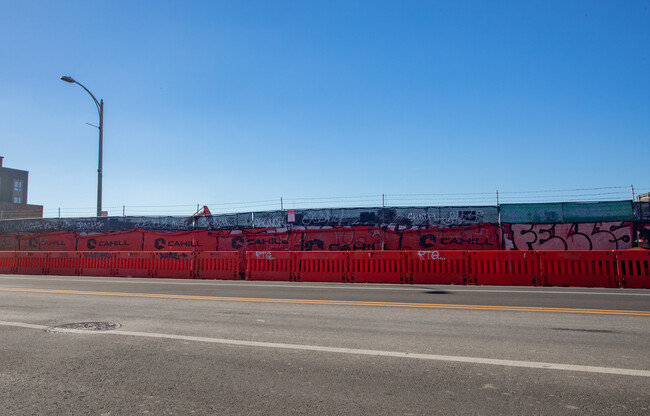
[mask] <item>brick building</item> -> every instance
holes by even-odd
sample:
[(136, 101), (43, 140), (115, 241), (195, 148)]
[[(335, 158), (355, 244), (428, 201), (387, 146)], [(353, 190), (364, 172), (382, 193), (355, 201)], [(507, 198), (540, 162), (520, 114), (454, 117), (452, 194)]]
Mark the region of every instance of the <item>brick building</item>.
[(3, 166), (3, 157), (0, 156), (0, 219), (37, 218), (43, 218), (43, 205), (31, 205), (27, 203), (28, 187), (28, 171), (9, 168)]

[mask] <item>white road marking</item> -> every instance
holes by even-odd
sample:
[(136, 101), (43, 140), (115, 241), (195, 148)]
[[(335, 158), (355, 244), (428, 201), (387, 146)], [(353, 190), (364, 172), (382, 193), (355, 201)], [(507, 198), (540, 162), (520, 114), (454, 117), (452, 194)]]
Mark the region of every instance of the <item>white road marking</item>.
[(525, 368), (580, 372), (645, 377), (650, 377), (650, 371), (645, 370), (605, 367), (526, 361), (443, 355), (361, 349), (319, 346), (229, 339), (168, 334), (116, 330), (110, 331), (89, 331), (74, 329), (53, 328), (48, 326), (17, 322), (0, 321), (0, 325), (32, 329), (47, 330), (60, 333), (65, 333), (95, 335), (130, 336), (148, 338), (176, 340), (200, 342), (229, 345), (319, 352), (400, 358), (405, 358), (434, 361), (451, 362)]
[(32, 277), (9, 275), (0, 275), (0, 279), (15, 280), (29, 280), (58, 281), (92, 283), (114, 283), (166, 285), (205, 286), (230, 286), (253, 287), (280, 287), (286, 289), (330, 289), (353, 290), (421, 291), (430, 290), (444, 290), (450, 292), (510, 293), (539, 294), (599, 295), (630, 296), (650, 296), (650, 291), (642, 289), (613, 289), (609, 292), (603, 292), (601, 288), (593, 288), (601, 291), (584, 291), (588, 288), (581, 288), (575, 291), (565, 290), (568, 288), (561, 288), (557, 290), (547, 287), (543, 289), (496, 289), (492, 286), (470, 288), (466, 286), (450, 285), (418, 285), (351, 283), (343, 284), (332, 283), (331, 285), (316, 285), (305, 282), (288, 282), (283, 284), (273, 283), (261, 283), (253, 281), (224, 281), (220, 280), (208, 281), (201, 280), (151, 279), (144, 279), (116, 277), (108, 279), (103, 277), (94, 277), (84, 276), (69, 278), (37, 276)]

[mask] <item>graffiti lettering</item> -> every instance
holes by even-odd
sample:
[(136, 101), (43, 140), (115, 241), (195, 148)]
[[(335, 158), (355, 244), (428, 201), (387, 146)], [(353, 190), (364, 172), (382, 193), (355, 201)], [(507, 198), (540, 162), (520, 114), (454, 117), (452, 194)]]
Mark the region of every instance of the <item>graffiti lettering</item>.
[(632, 224), (628, 222), (603, 222), (597, 223), (547, 224), (504, 224), (504, 230), (506, 237), (506, 249), (525, 250), (610, 250), (631, 248), (632, 242)]
[(184, 253), (167, 252), (163, 252), (163, 253), (158, 254), (159, 258), (162, 259), (174, 259), (178, 260), (183, 259), (188, 257), (188, 255)]
[(112, 258), (112, 254), (111, 253), (99, 252), (83, 252), (83, 257), (86, 258)]
[(314, 239), (305, 242), (305, 251), (320, 250), (324, 250), (324, 241), (319, 239)]
[(255, 252), (255, 255), (257, 259), (271, 260), (275, 260), (271, 252)]
[(428, 260), (445, 260), (445, 258), (441, 258), (439, 252), (437, 251), (418, 251), (418, 257), (419, 257), (421, 261)]
[(286, 225), (283, 217), (278, 217), (266, 216), (264, 217), (255, 217), (253, 221), (253, 228), (278, 228), (283, 227)]
[(344, 215), (344, 210), (340, 209), (339, 212), (341, 214), (335, 214), (333, 211), (335, 210), (315, 211), (307, 211), (303, 216), (302, 220), (302, 224), (306, 226), (310, 225), (323, 224), (332, 225), (330, 226), (340, 225), (343, 223)]

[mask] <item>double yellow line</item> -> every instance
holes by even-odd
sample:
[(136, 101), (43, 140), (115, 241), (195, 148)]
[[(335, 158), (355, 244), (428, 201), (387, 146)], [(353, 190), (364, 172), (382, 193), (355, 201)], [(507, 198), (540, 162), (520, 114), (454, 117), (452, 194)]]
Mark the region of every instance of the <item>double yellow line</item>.
[(539, 307), (512, 306), (476, 305), (417, 303), (360, 301), (328, 300), (302, 299), (287, 299), (240, 297), (226, 297), (186, 295), (142, 293), (120, 292), (111, 292), (47, 289), (19, 288), (0, 288), (0, 291), (13, 292), (59, 294), (103, 296), (133, 297), (142, 298), (197, 300), (240, 302), (251, 302), (297, 304), (332, 305), (418, 308), (469, 310), (502, 311), (566, 313), (583, 314), (621, 315), (638, 316), (650, 316), (650, 311), (595, 309), (571, 308)]

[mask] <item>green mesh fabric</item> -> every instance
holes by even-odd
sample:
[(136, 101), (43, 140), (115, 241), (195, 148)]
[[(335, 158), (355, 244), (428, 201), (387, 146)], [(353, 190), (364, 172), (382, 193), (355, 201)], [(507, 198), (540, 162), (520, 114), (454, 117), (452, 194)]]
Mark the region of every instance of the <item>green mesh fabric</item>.
[(507, 223), (535, 223), (539, 224), (548, 223), (598, 222), (611, 221), (634, 221), (634, 209), (631, 201), (612, 201), (610, 202), (549, 203), (521, 204), (507, 204), (501, 205), (501, 221)]
[(539, 224), (546, 223), (562, 223), (564, 217), (561, 203), (533, 203), (531, 204), (505, 204), (501, 205), (501, 222), (510, 223), (535, 223)]

